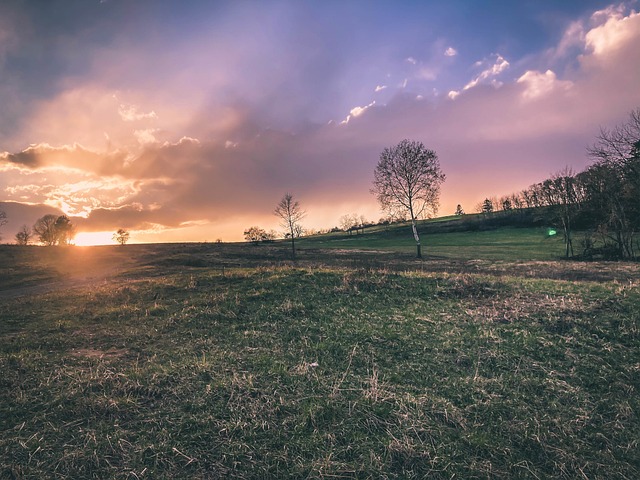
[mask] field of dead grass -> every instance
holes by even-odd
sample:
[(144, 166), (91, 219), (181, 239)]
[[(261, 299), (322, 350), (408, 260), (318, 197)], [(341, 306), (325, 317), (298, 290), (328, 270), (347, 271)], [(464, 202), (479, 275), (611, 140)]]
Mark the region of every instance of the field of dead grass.
[[(636, 264), (426, 259), (422, 262), (393, 253), (304, 250), (297, 265), (288, 261), (280, 246), (184, 245), (107, 247), (58, 253), (44, 249), (12, 259), (35, 268), (0, 285), (0, 292), (14, 292), (2, 299), (0, 334), (0, 478), (618, 478), (640, 478), (640, 396), (640, 267)], [(38, 284), (39, 270), (47, 281), (84, 278), (83, 283), (63, 283), (42, 293), (18, 289)], [(74, 264), (60, 271), (55, 254)], [(91, 275), (82, 271), (78, 262), (90, 266)], [(3, 268), (12, 264), (5, 254)]]

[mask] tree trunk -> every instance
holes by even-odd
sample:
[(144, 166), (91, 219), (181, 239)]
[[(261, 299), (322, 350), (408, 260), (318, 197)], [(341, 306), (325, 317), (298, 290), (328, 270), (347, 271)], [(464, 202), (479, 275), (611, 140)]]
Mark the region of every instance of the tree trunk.
[(414, 238), (416, 242), (417, 254), (417, 258), (422, 258), (420, 239), (418, 234), (416, 222), (415, 217), (414, 219), (412, 214), (412, 227)]
[(294, 262), (296, 260), (295, 243), (294, 230), (292, 225), (290, 231), (291, 238), (292, 250), (292, 258)]

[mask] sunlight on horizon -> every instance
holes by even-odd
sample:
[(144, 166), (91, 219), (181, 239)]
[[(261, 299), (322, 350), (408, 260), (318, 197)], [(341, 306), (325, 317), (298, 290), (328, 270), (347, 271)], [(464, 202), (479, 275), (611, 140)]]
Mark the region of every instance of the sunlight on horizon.
[(74, 242), (76, 246), (85, 246), (108, 245), (112, 245), (116, 244), (112, 237), (114, 232), (79, 232), (75, 237)]

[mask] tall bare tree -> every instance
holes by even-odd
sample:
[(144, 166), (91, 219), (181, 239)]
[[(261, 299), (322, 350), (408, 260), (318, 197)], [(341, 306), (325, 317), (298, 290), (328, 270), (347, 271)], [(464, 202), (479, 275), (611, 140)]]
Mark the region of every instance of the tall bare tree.
[(375, 194), (383, 210), (393, 212), (401, 209), (408, 212), (411, 220), (413, 234), (416, 244), (418, 258), (422, 258), (420, 239), (417, 228), (417, 219), (436, 215), (439, 205), (440, 184), (446, 179), (440, 168), (438, 158), (435, 151), (427, 149), (422, 143), (405, 139), (395, 146), (383, 150), (374, 172), (374, 180), (371, 192)]
[[(2, 210), (0, 210), (0, 227), (1, 227), (8, 223), (6, 212)], [(0, 241), (2, 239), (1, 235), (0, 237)]]
[(286, 229), (291, 240), (292, 252), (292, 256), (294, 260), (296, 259), (295, 242), (296, 234), (300, 232), (301, 226), (300, 221), (306, 216), (306, 212), (301, 207), (298, 201), (294, 199), (292, 194), (286, 193), (275, 208), (274, 214), (280, 218), (282, 227)]

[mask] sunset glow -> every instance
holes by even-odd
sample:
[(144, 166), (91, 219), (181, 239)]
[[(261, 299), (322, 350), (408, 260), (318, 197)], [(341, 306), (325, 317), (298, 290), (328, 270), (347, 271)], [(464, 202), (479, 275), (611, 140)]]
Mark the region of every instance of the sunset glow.
[(117, 243), (112, 239), (113, 232), (80, 232), (75, 236), (74, 243), (77, 246), (84, 246), (107, 245), (112, 245)]
[(268, 230), (280, 228), (272, 210), (285, 192), (292, 192), (308, 212), (303, 226), (314, 229), (335, 227), (343, 214), (358, 213), (376, 221), (382, 216), (370, 191), (374, 167), (382, 149), (409, 137), (436, 151), (447, 180), (442, 186), (440, 215), (453, 214), (458, 203), (469, 213), (483, 198), (516, 192), (568, 166), (579, 172), (589, 164), (585, 151), (601, 128), (619, 124), (640, 102), (640, 20), (637, 1), (572, 0), (564, 2), (407, 2), (314, 2), (282, 1), (214, 2), (93, 1), (21, 2), (11, 0), (0, 5), (0, 102), (0, 206), (10, 222), (2, 228), (3, 241), (11, 241), (21, 225), (31, 225), (44, 214), (67, 214), (77, 228), (76, 245), (113, 244), (112, 235), (119, 227), (140, 233), (132, 242), (241, 240), (243, 230), (255, 224)]

